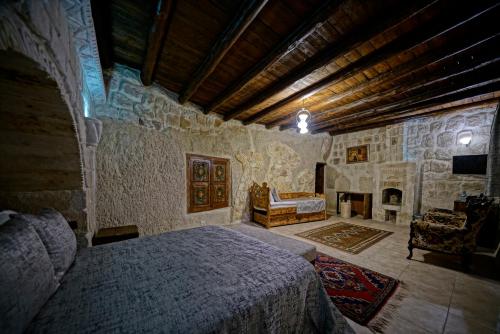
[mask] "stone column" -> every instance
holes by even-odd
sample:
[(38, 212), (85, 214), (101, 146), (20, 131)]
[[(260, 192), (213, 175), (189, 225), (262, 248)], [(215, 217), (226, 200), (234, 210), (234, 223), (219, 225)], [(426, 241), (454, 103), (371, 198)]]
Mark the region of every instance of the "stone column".
[(78, 240), (80, 246), (83, 247), (90, 246), (92, 237), (98, 228), (96, 220), (96, 149), (101, 137), (102, 131), (102, 122), (98, 119), (86, 117), (85, 120), (86, 132), (85, 155), (84, 157), (86, 169), (85, 167), (86, 186), (85, 190), (86, 196), (86, 204), (87, 226), (86, 230), (82, 231), (79, 231)]
[(500, 103), (499, 103), (496, 110), (495, 115), (492, 126), (490, 136), (489, 153), (488, 157), (487, 178), (487, 195), (496, 198), (500, 198), (500, 114)]

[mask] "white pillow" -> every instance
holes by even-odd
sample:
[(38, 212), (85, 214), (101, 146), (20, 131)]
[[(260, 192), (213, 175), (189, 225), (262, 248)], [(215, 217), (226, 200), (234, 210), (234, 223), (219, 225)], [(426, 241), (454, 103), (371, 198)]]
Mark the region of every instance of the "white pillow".
[(10, 220), (10, 215), (15, 214), (17, 214), (17, 212), (10, 210), (2, 210), (4, 211), (0, 211), (0, 226), (9, 220)]
[(272, 196), (271, 197), (273, 198), (274, 202), (280, 202), (281, 200), (281, 199), (278, 194), (275, 188), (272, 188), (271, 193)]

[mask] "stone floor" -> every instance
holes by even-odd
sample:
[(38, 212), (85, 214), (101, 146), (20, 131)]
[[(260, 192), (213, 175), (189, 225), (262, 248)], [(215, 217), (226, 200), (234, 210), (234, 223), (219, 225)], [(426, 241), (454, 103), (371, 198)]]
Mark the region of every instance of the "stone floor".
[[(434, 254), (421, 250), (414, 250), (413, 260), (406, 260), (409, 227), (357, 218), (345, 219), (338, 217), (331, 217), (326, 221), (315, 222), (277, 227), (269, 231), (315, 244), (318, 251), (399, 279), (404, 282), (408, 295), (402, 300), (401, 305), (386, 329), (385, 333), (500, 333), (500, 282), (461, 272), (453, 257), (445, 256), (434, 258)], [(351, 254), (293, 235), (300, 232), (327, 225), (337, 221), (344, 221), (394, 232), (393, 234), (356, 255)], [(371, 333), (368, 329), (350, 321), (351, 326), (359, 333)]]

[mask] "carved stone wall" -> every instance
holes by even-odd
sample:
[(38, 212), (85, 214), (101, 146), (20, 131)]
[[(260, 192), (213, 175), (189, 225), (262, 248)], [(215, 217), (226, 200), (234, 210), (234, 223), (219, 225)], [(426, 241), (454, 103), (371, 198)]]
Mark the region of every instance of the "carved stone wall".
[[(139, 78), (139, 72), (118, 64), (111, 74), (108, 103), (98, 110), (98, 116), (103, 122), (103, 137), (97, 149), (97, 217), (101, 227), (137, 223), (142, 234), (153, 234), (171, 230), (210, 224), (225, 224), (249, 218), (249, 188), (253, 182), (267, 182), (282, 191), (314, 191), (313, 176), (316, 162), (324, 161), (323, 154), (330, 143), (330, 137), (326, 135), (300, 135), (291, 131), (268, 130), (259, 125), (243, 126), (237, 121), (223, 122), (218, 116), (204, 115), (192, 105), (180, 106), (168, 92), (155, 85), (143, 87)], [(202, 154), (230, 159), (232, 182), (231, 207), (187, 215), (186, 198), (185, 153)]]

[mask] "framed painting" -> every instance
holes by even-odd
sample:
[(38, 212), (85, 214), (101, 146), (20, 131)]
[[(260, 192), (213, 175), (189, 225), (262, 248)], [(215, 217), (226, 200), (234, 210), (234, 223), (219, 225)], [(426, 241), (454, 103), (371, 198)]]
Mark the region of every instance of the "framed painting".
[(359, 146), (351, 147), (347, 148), (346, 161), (347, 164), (353, 163), (368, 162), (369, 156), (369, 145), (363, 145)]

